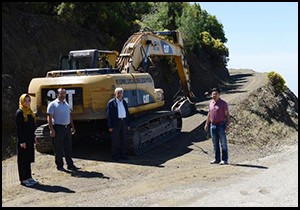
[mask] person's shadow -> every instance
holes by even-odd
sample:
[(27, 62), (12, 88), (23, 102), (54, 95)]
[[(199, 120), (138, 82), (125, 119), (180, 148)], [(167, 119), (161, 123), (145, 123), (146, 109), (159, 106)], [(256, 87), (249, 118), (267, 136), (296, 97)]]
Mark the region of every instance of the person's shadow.
[[(35, 189), (47, 192), (55, 193), (60, 192), (70, 193), (74, 193), (76, 192), (65, 187), (54, 185), (47, 185), (39, 183), (38, 183), (34, 185), (29, 187)], [(89, 172), (90, 171), (83, 171), (80, 170), (76, 171), (65, 171), (75, 177), (82, 178), (98, 178), (109, 179), (109, 177), (105, 176), (101, 173), (93, 171)]]
[(85, 171), (79, 170), (77, 171), (73, 171), (71, 172), (71, 176), (82, 178), (99, 178), (108, 179), (110, 178), (103, 175), (103, 174), (98, 172), (92, 171)]
[(108, 179), (110, 178), (103, 175), (104, 174), (94, 171), (85, 171), (78, 169), (80, 170), (75, 170), (73, 171), (64, 169), (63, 171), (66, 173), (70, 174), (72, 176), (82, 178), (99, 178)]
[(38, 183), (34, 185), (29, 187), (29, 188), (33, 188), (39, 190), (47, 192), (56, 193), (61, 192), (70, 193), (74, 193), (76, 192), (65, 187), (54, 185), (47, 185)]

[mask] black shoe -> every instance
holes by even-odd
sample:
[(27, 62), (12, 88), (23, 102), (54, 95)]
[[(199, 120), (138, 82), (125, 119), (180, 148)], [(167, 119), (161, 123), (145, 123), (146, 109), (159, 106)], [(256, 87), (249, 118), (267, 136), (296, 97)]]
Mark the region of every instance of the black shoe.
[(65, 171), (65, 169), (61, 166), (62, 167), (57, 167), (57, 170), (60, 171)]
[(68, 166), (67, 169), (69, 170), (76, 171), (80, 169), (80, 167), (76, 167), (75, 165), (71, 166)]
[(212, 164), (219, 164), (221, 162), (217, 160), (213, 160), (209, 163)]

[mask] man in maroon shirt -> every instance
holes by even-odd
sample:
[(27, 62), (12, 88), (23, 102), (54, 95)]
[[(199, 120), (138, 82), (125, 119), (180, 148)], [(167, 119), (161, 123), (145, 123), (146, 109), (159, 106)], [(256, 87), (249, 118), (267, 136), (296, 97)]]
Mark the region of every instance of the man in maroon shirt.
[[(220, 90), (217, 88), (213, 88), (212, 91), (212, 100), (209, 105), (209, 110), (206, 123), (204, 128), (206, 132), (208, 131), (208, 127), (210, 124), (210, 133), (212, 138), (214, 149), (214, 153), (215, 159), (210, 163), (213, 164), (219, 164), (221, 165), (228, 164), (228, 151), (226, 133), (228, 132), (229, 128), (230, 117), (229, 116), (228, 106), (226, 102), (220, 98)], [(222, 153), (222, 157), (221, 159), (220, 150), (220, 144), (221, 143)]]

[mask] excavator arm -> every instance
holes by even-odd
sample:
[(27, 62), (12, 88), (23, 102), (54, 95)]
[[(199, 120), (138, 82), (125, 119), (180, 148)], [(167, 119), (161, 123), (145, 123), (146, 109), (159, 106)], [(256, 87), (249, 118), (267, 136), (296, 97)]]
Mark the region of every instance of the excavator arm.
[(143, 32), (138, 32), (132, 35), (124, 45), (117, 62), (117, 66), (122, 72), (127, 73), (147, 72), (148, 66), (149, 66), (148, 61), (150, 58), (150, 56), (170, 56), (174, 57), (177, 71), (180, 79), (180, 86), (181, 88), (179, 92), (182, 92), (183, 96), (177, 97), (172, 109), (180, 112), (182, 116), (186, 116), (190, 114), (194, 109), (194, 104), (191, 102), (195, 97), (191, 89), (190, 73), (189, 68), (187, 63), (186, 54), (183, 44), (181, 33), (178, 31), (141, 31)]

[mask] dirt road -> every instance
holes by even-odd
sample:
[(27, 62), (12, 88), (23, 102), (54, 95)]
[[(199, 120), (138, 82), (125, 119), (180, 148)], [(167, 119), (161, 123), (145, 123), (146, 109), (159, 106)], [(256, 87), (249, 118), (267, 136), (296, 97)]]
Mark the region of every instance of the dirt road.
[(215, 186), (205, 187), (204, 189), (200, 186), (195, 186), (193, 191), (206, 196), (190, 196), (189, 202), (185, 202), (182, 206), (232, 206), (236, 207), (243, 206), (272, 207), (298, 207), (298, 145), (291, 146), (286, 146), (275, 154), (245, 163), (244, 164), (252, 167), (249, 168), (245, 167), (243, 169), (247, 174), (241, 177), (235, 176), (219, 183)]
[[(207, 138), (203, 130), (208, 101), (197, 104), (199, 113), (184, 119), (182, 133), (169, 142), (140, 156), (132, 156), (129, 161), (116, 163), (110, 162), (110, 145), (87, 145), (74, 148), (74, 163), (82, 169), (75, 173), (69, 173), (56, 171), (53, 156), (36, 153), (36, 162), (32, 165), (33, 177), (38, 179), (40, 184), (30, 188), (19, 185), (17, 173), (16, 156), (2, 162), (2, 205), (11, 207), (16, 206), (49, 206), (53, 207), (60, 206), (298, 206), (298, 167), (298, 145), (292, 145), (278, 149), (277, 154), (265, 157), (266, 153), (262, 151), (255, 151), (229, 144), (229, 165), (223, 166), (208, 164), (213, 157), (213, 150), (211, 140)], [(222, 94), (222, 98), (228, 101), (230, 107), (236, 106), (238, 98), (245, 97), (250, 90), (263, 84), (265, 80), (265, 75), (251, 71), (240, 71), (236, 70), (230, 72), (231, 76), (235, 81), (231, 88)]]

